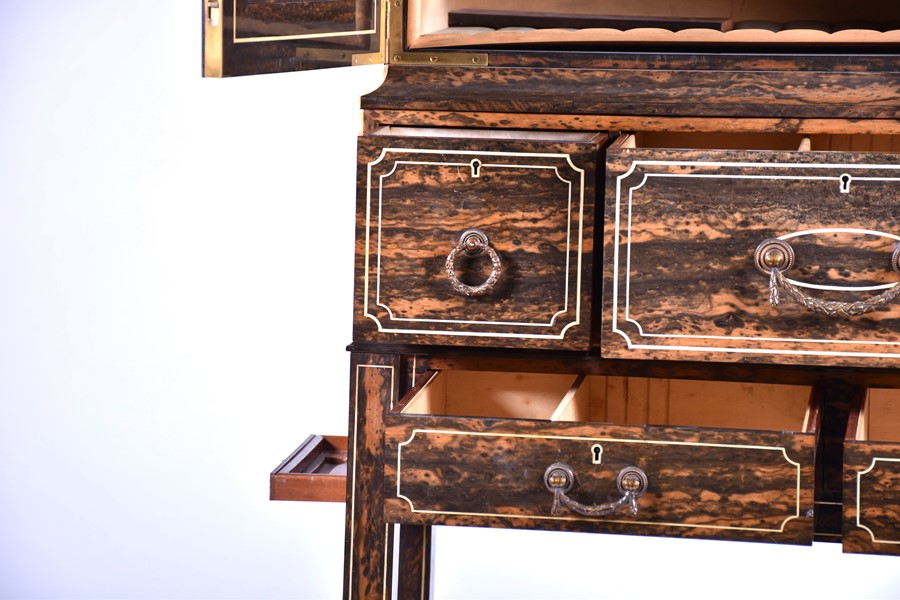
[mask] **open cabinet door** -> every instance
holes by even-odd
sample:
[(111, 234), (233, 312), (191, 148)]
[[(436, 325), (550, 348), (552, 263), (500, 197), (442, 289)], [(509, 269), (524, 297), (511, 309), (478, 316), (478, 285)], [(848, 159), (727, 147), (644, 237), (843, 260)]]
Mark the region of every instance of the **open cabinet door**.
[(306, 70), (358, 64), (382, 63), (385, 24), (383, 0), (202, 0), (204, 29), (203, 72), (206, 77), (219, 77)]

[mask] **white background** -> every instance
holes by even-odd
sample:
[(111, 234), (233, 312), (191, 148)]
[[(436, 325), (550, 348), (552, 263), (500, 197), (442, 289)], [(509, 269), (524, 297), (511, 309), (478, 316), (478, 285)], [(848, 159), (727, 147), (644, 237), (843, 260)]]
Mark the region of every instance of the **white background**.
[[(346, 433), (353, 260), (354, 158), (359, 96), (379, 85), (381, 67), (220, 80), (200, 79), (200, 2), (167, 0), (148, 2), (5, 2), (0, 31), (0, 529), (0, 596), (7, 598), (338, 598), (342, 587), (343, 505), (268, 502), (268, 473), (309, 433)], [(711, 597), (900, 597), (900, 558), (842, 556), (836, 544), (794, 549), (768, 545), (543, 533), (440, 529), (438, 537), (436, 583), (440, 598)]]

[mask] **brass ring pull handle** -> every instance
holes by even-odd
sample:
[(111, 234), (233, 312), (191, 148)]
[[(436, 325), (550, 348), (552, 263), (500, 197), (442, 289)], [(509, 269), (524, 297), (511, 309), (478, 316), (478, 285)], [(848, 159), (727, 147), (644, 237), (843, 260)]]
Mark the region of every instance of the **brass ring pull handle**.
[[(454, 290), (468, 297), (482, 296), (494, 288), (502, 272), (502, 263), (499, 255), (489, 244), (489, 239), (485, 233), (477, 229), (471, 229), (464, 232), (460, 238), (459, 244), (451, 251), (446, 260), (445, 271)], [(492, 270), (486, 281), (480, 285), (473, 286), (462, 283), (457, 276), (455, 269), (455, 260), (460, 253), (472, 258), (487, 254), (492, 263)]]
[[(794, 265), (794, 252), (792, 246), (783, 240), (773, 238), (764, 240), (756, 249), (754, 258), (757, 269), (769, 276), (769, 302), (774, 306), (778, 306), (781, 302), (779, 289), (783, 290), (791, 298), (813, 312), (833, 317), (849, 318), (862, 315), (879, 309), (900, 296), (900, 281), (882, 293), (865, 301), (842, 302), (817, 299), (807, 294), (791, 283), (783, 273)], [(898, 244), (890, 258), (893, 269), (900, 272), (900, 244)]]
[(548, 490), (554, 494), (551, 512), (552, 516), (560, 516), (562, 505), (575, 513), (585, 516), (607, 516), (625, 507), (629, 516), (635, 516), (638, 512), (637, 498), (648, 488), (648, 479), (646, 475), (640, 468), (632, 466), (626, 467), (619, 472), (616, 482), (618, 490), (622, 494), (622, 498), (614, 502), (592, 505), (581, 504), (565, 495), (575, 486), (575, 475), (573, 469), (565, 463), (554, 463), (547, 468), (544, 475), (544, 482)]

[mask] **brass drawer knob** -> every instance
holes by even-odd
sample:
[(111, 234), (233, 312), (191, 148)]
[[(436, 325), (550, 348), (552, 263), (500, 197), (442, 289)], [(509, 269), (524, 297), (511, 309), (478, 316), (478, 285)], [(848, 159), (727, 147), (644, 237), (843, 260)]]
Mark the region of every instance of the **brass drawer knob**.
[(574, 470), (566, 463), (553, 463), (546, 470), (544, 476), (544, 483), (548, 490), (554, 494), (551, 510), (552, 516), (560, 516), (562, 505), (576, 513), (585, 516), (606, 516), (625, 508), (628, 515), (633, 516), (638, 513), (637, 499), (646, 491), (649, 483), (648, 477), (640, 468), (632, 466), (623, 468), (617, 476), (616, 483), (618, 490), (622, 495), (620, 499), (614, 502), (592, 505), (585, 505), (570, 498), (566, 495), (575, 486), (576, 480)]
[[(891, 302), (900, 295), (900, 282), (866, 301), (841, 302), (818, 299), (808, 295), (788, 280), (784, 273), (793, 267), (795, 256), (793, 248), (785, 241), (774, 237), (761, 241), (754, 254), (755, 265), (758, 270), (769, 276), (769, 301), (774, 307), (780, 304), (780, 290), (784, 290), (787, 295), (811, 311), (828, 316), (846, 318), (858, 316), (875, 311)], [(900, 272), (900, 244), (898, 244), (892, 253), (891, 264), (895, 271)]]
[[(461, 235), (459, 243), (449, 254), (445, 263), (445, 271), (454, 290), (468, 297), (477, 297), (485, 294), (494, 288), (502, 272), (502, 262), (498, 253), (490, 246), (488, 236), (479, 229), (471, 229), (466, 231)], [(484, 254), (490, 258), (492, 265), (492, 270), (488, 278), (481, 285), (473, 286), (462, 283), (457, 276), (455, 268), (455, 261), (460, 253), (467, 257), (476, 258)]]

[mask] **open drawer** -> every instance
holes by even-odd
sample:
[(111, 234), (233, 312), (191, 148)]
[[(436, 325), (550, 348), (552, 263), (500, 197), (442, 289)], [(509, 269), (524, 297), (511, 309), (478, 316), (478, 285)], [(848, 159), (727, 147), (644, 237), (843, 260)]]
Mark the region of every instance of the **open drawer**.
[(593, 233), (597, 167), (607, 136), (593, 132), (515, 131), (385, 127), (360, 138), (357, 224), (355, 341), (583, 350), (590, 346)]
[(602, 356), (674, 360), (744, 361), (856, 367), (897, 366), (900, 362), (900, 229), (896, 208), (900, 185), (900, 136), (824, 136), (760, 135), (644, 134), (622, 136), (607, 152), (607, 192), (605, 209)]
[(810, 544), (812, 540), (813, 475), (818, 415), (817, 402), (810, 387), (573, 375), (446, 371), (429, 373), (386, 417), (385, 450), (386, 519), (392, 522), (556, 529)]
[(270, 500), (345, 502), (346, 488), (348, 445), (346, 436), (329, 436), (311, 435), (270, 474)]
[(866, 392), (858, 413), (851, 416), (845, 443), (844, 461), (843, 548), (848, 552), (900, 555), (900, 389), (871, 389)]

